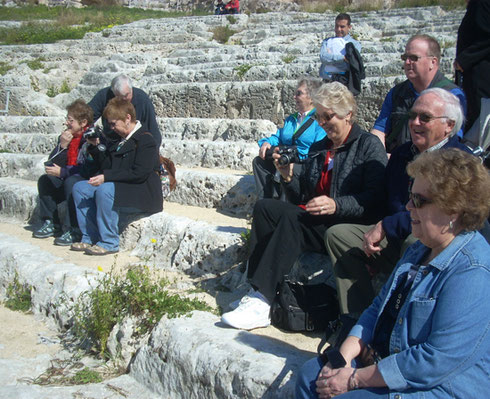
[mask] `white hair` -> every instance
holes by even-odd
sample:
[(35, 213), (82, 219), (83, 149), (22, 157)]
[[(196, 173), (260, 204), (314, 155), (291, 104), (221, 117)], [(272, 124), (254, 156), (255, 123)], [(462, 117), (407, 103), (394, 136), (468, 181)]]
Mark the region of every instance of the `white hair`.
[(117, 76), (111, 81), (111, 88), (112, 90), (115, 95), (122, 94), (123, 88), (127, 87), (132, 90), (132, 84), (131, 80), (127, 75), (121, 74)]
[(450, 137), (454, 135), (460, 130), (464, 120), (464, 116), (463, 109), (459, 100), (454, 94), (444, 89), (440, 88), (430, 88), (421, 92), (419, 98), (426, 94), (432, 94), (438, 97), (442, 101), (444, 110), (444, 114), (447, 118), (446, 119), (454, 122), (454, 126), (450, 133)]

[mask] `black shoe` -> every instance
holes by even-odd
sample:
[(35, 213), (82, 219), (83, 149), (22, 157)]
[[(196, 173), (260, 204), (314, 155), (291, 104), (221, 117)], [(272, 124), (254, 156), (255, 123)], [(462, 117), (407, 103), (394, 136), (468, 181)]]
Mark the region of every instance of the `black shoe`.
[(54, 243), (55, 245), (62, 246), (69, 246), (72, 244), (81, 240), (81, 235), (76, 233), (74, 230), (68, 230), (59, 237), (55, 238)]
[(59, 226), (55, 225), (54, 224), (52, 220), (46, 220), (41, 228), (33, 232), (32, 236), (35, 238), (46, 238), (51, 237), (58, 233), (59, 233)]

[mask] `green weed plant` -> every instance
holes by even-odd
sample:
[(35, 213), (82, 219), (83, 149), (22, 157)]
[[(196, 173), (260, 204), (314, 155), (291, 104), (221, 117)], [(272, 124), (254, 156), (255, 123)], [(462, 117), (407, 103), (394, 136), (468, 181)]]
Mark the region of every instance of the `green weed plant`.
[(38, 70), (43, 68), (44, 66), (42, 62), (46, 60), (42, 58), (35, 58), (37, 59), (23, 61), (20, 63), (24, 63), (32, 70)]
[(87, 367), (86, 367), (75, 373), (75, 375), (71, 378), (70, 382), (74, 385), (80, 385), (92, 383), (98, 383), (102, 381), (103, 379), (101, 375), (95, 370), (93, 370)]
[(112, 271), (104, 275), (93, 289), (83, 293), (74, 307), (74, 324), (73, 331), (76, 337), (83, 343), (91, 343), (93, 349), (103, 357), (106, 357), (107, 341), (111, 331), (116, 324), (129, 316), (135, 316), (140, 318), (138, 329), (136, 335), (143, 335), (152, 329), (164, 315), (171, 318), (186, 314), (194, 310), (212, 311), (210, 307), (200, 300), (182, 297), (176, 294), (170, 294), (167, 289), (169, 282), (165, 279), (160, 278), (150, 271), (147, 266), (134, 266), (129, 269), (124, 276), (119, 276)]
[[(188, 15), (194, 13), (174, 12), (168, 12), (156, 10), (133, 8), (118, 6), (90, 6), (78, 9), (74, 8), (37, 6), (29, 5), (30, 6), (10, 8), (3, 7), (0, 16), (0, 20), (7, 20), (26, 21), (19, 28), (0, 28), (0, 44), (27, 44), (52, 43), (60, 40), (81, 39), (88, 32), (99, 32), (105, 29), (143, 19), (176, 17)], [(43, 23), (35, 22), (41, 19), (45, 21)]]
[(253, 65), (247, 64), (242, 64), (235, 67), (234, 66), (234, 71), (235, 71), (237, 76), (241, 79), (243, 79), (243, 78), (248, 71), (253, 67)]
[(19, 280), (18, 275), (16, 272), (13, 282), (8, 285), (6, 292), (6, 297), (5, 306), (10, 309), (14, 311), (26, 312), (30, 311), (31, 305), (31, 286), (27, 284), (22, 284)]
[(238, 32), (232, 29), (227, 25), (228, 26), (219, 26), (212, 29), (213, 36), (213, 40), (215, 40), (220, 43), (225, 44), (227, 43), (230, 37), (236, 33)]
[(283, 57), (282, 56), (282, 60), (285, 64), (289, 64), (293, 62), (296, 58), (296, 56), (292, 54), (288, 54)]
[(14, 67), (7, 62), (3, 61), (0, 61), (0, 75), (4, 75), (10, 70), (14, 68)]

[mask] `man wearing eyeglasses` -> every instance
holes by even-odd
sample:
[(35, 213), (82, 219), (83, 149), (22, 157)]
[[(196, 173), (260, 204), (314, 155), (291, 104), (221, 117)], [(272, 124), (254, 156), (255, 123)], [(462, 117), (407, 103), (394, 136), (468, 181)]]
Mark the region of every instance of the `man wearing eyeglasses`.
[[(440, 46), (436, 39), (428, 35), (415, 35), (410, 38), (406, 44), (405, 51), (401, 56), (403, 67), (407, 80), (393, 87), (388, 93), (384, 101), (379, 115), (371, 132), (379, 137), (389, 153), (404, 143), (410, 140), (410, 134), (407, 113), (423, 90), (437, 87), (449, 91), (457, 96), (463, 108), (464, 115), (466, 111), (466, 100), (463, 91), (456, 85), (444, 76), (439, 70), (441, 54)], [(462, 128), (457, 133), (462, 138)]]
[[(468, 148), (459, 142), (457, 135), (464, 118), (459, 99), (449, 91), (439, 88), (431, 88), (422, 92), (407, 115), (411, 139), (393, 151), (386, 169), (385, 179), (387, 190), (386, 207), (387, 215), (375, 225), (340, 224), (331, 227), (327, 232), (325, 238), (326, 247), (333, 264), (340, 307), (342, 329), (340, 335), (347, 334), (363, 310), (370, 305), (375, 294), (371, 281), (372, 274), (379, 272), (390, 275), (403, 250), (416, 240), (410, 235), (411, 231), (410, 213), (404, 208), (409, 199), (410, 189), (410, 180), (405, 167), (420, 153), (441, 148), (455, 147), (470, 152)], [(416, 198), (417, 204), (422, 205)]]

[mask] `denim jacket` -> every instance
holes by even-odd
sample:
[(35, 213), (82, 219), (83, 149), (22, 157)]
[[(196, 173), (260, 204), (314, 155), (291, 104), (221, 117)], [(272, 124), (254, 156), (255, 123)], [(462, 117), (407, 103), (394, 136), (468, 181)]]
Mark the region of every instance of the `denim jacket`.
[[(490, 246), (478, 232), (460, 233), (428, 266), (421, 266), (416, 275), (411, 289), (400, 311), (390, 338), (390, 355), (378, 362), (378, 368), (390, 390), (390, 398), (488, 398), (490, 387)], [(408, 271), (412, 265), (419, 264), (430, 249), (417, 241), (405, 253), (390, 278), (372, 304), (362, 315), (357, 325), (353, 327), (350, 334), (359, 337), (367, 344), (371, 342), (375, 324), (402, 274)]]

